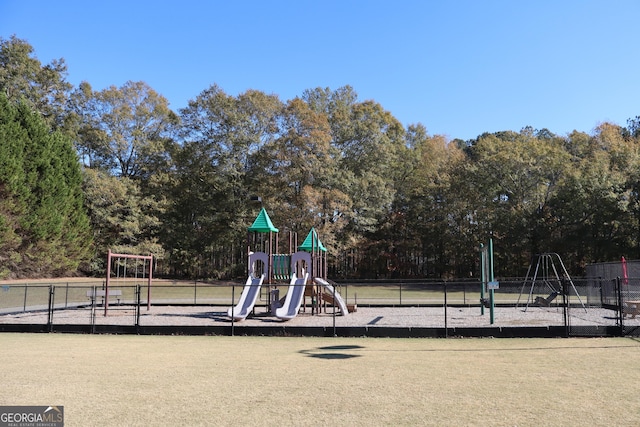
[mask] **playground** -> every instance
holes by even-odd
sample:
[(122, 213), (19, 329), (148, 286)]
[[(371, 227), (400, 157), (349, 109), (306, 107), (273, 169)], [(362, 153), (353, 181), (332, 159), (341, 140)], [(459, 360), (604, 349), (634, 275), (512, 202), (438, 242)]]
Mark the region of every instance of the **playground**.
[[(35, 403), (64, 406), (66, 426), (287, 424), (324, 425), (337, 422), (351, 425), (636, 426), (640, 408), (636, 403), (640, 356), (638, 305), (640, 300), (640, 263), (628, 262), (594, 266), (590, 278), (578, 280), (568, 277), (559, 256), (543, 253), (534, 259), (525, 280), (497, 282), (492, 273), (491, 242), (481, 249), (482, 276), (479, 281), (453, 282), (404, 281), (383, 283), (337, 283), (326, 277), (326, 250), (313, 228), (300, 246), (292, 238), (289, 251), (281, 254), (271, 234), (277, 232), (265, 213), (254, 222), (248, 253), (247, 281), (236, 283), (178, 283), (154, 278), (152, 256), (109, 253), (107, 280), (2, 284), (0, 291), (0, 354), (4, 370), (0, 401), (15, 405)], [(416, 337), (491, 337), (487, 339), (404, 339)], [(537, 337), (568, 337), (560, 341)]]
[(413, 339), (220, 337), (50, 334), (0, 334), (0, 354), (4, 371), (0, 400), (8, 404), (38, 403), (64, 406), (66, 426), (228, 425), (325, 425), (334, 423), (368, 426), (382, 425), (601, 426), (636, 426), (640, 410), (637, 400), (637, 385), (640, 380), (640, 342), (631, 338), (511, 339), (417, 340)]
[[(302, 301), (298, 313), (290, 319), (281, 319), (274, 314), (270, 293), (265, 285), (252, 308), (243, 320), (235, 320), (229, 316), (231, 309), (237, 307), (246, 285), (156, 282), (152, 286), (152, 304), (142, 297), (149, 293), (142, 285), (114, 285), (112, 289), (120, 291), (120, 295), (112, 296), (106, 317), (101, 297), (92, 298), (93, 292), (101, 285), (77, 282), (40, 283), (5, 285), (0, 290), (0, 331), (209, 335), (272, 335), (428, 337), (465, 336), (519, 337), (580, 336), (621, 336), (621, 323), (626, 335), (635, 335), (640, 328), (640, 317), (602, 304), (600, 294), (590, 295), (586, 281), (573, 281), (583, 296), (584, 308), (576, 297), (567, 305), (560, 296), (547, 305), (518, 301), (522, 282), (503, 283), (494, 296), (493, 320), (489, 308), (480, 306), (480, 290), (477, 283), (426, 283), (342, 284), (337, 288), (344, 297), (345, 305), (353, 305), (356, 310), (343, 316), (338, 305), (328, 303), (312, 308), (310, 297), (306, 297), (306, 306)], [(630, 302), (636, 293), (637, 283), (631, 283), (623, 289), (629, 289)], [(289, 292), (286, 285), (277, 287), (282, 295)], [(535, 294), (550, 293), (543, 289)]]
[(560, 256), (552, 253), (535, 255), (525, 279), (497, 281), (493, 274), (493, 246), (491, 240), (479, 250), (481, 278), (464, 281), (403, 280), (392, 282), (334, 282), (327, 277), (327, 250), (313, 227), (300, 245), (295, 234), (288, 235), (288, 250), (280, 251), (278, 232), (264, 207), (247, 231), (247, 280), (243, 283), (180, 283), (154, 278), (154, 256), (108, 253), (106, 279), (87, 282), (44, 282), (3, 284), (0, 290), (0, 331), (212, 335), (278, 335), (408, 337), (488, 336), (495, 337), (595, 337), (639, 335), (640, 328), (640, 262), (634, 261), (589, 266), (589, 277), (576, 279), (569, 276)]

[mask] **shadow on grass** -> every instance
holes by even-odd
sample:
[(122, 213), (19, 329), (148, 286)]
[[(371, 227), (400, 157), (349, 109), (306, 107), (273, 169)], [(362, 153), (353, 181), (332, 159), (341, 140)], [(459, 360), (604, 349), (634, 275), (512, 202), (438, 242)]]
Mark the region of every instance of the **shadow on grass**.
[(341, 351), (350, 350), (358, 350), (365, 347), (358, 345), (336, 345), (334, 346), (329, 346), (319, 347), (315, 349), (307, 350), (301, 350), (300, 353), (310, 357), (329, 360), (343, 360), (352, 358), (361, 357), (361, 355), (351, 354), (346, 353)]

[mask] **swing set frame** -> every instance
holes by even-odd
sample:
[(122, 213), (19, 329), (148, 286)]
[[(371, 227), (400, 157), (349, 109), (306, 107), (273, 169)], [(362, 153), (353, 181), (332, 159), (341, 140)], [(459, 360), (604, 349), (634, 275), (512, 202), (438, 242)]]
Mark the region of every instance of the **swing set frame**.
[[(146, 261), (149, 261), (149, 273), (147, 279), (147, 311), (150, 311), (151, 299), (151, 290), (153, 271), (153, 255), (140, 255), (124, 254), (112, 253), (110, 249), (108, 252), (106, 278), (105, 285), (104, 308), (104, 316), (107, 316), (109, 301), (109, 291), (111, 275), (111, 267), (113, 259), (122, 259), (120, 258), (128, 259), (143, 260), (144, 264), (143, 265), (146, 265)], [(143, 280), (144, 278), (144, 266), (143, 267)], [(126, 274), (126, 263), (125, 265), (125, 276)]]

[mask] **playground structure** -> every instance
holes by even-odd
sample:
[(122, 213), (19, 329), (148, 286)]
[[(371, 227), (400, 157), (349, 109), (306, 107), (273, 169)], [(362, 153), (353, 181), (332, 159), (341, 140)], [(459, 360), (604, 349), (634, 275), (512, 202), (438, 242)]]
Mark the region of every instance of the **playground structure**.
[[(534, 304), (539, 307), (549, 307), (554, 300), (559, 296), (565, 294), (566, 284), (570, 285), (586, 313), (586, 308), (560, 256), (556, 253), (543, 253), (535, 256), (528, 270), (516, 304), (516, 308), (519, 306), (521, 298), (528, 284), (530, 285), (526, 303), (524, 311), (526, 312), (530, 304)], [(542, 292), (550, 292), (547, 297), (538, 296), (534, 297), (535, 292), (537, 287), (539, 294), (542, 287)]]
[(115, 266), (116, 274), (116, 280), (126, 280), (127, 276), (127, 260), (134, 260), (134, 280), (138, 281), (139, 261), (142, 261), (142, 270), (140, 275), (142, 280), (147, 282), (147, 310), (150, 310), (151, 302), (151, 289), (153, 273), (153, 255), (146, 256), (142, 255), (123, 254), (113, 253), (109, 249), (107, 259), (107, 265), (105, 285), (104, 291), (99, 291), (93, 290), (90, 296), (93, 299), (102, 296), (104, 300), (104, 316), (107, 316), (109, 305), (109, 296), (121, 297), (121, 291), (110, 289), (112, 279), (112, 266)]
[[(289, 233), (289, 254), (278, 253), (278, 230), (274, 225), (263, 207), (248, 231), (247, 241), (248, 255), (248, 277), (238, 303), (227, 311), (228, 317), (235, 321), (244, 320), (253, 310), (264, 283), (270, 287), (269, 304), (271, 314), (282, 320), (290, 320), (296, 316), (303, 305), (306, 309), (306, 296), (311, 298), (312, 314), (320, 310), (323, 301), (338, 308), (342, 315), (347, 315), (350, 309), (355, 311), (355, 307), (348, 307), (332, 285), (326, 279), (326, 249), (320, 240), (316, 231), (312, 228), (302, 244), (298, 246), (296, 237), (293, 233)], [(288, 290), (284, 298), (279, 298), (279, 290), (276, 285), (288, 280)], [(255, 252), (251, 250), (252, 243), (264, 250)]]

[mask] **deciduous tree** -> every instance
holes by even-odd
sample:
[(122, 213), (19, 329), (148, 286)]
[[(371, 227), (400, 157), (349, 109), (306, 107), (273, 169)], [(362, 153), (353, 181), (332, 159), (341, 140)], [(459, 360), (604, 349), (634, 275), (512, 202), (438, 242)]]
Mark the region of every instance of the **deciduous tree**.
[(0, 38), (0, 92), (4, 92), (9, 100), (16, 102), (23, 100), (34, 110), (40, 113), (50, 127), (57, 129), (63, 129), (66, 118), (66, 104), (72, 85), (66, 81), (67, 69), (66, 63), (62, 58), (54, 60), (50, 63), (43, 65), (34, 54), (34, 48), (26, 41), (12, 36), (8, 39)]
[(166, 145), (169, 131), (179, 118), (168, 108), (168, 101), (143, 82), (133, 82), (129, 81), (119, 88), (113, 86), (95, 93), (87, 83), (83, 83), (74, 94), (74, 106), (76, 114), (84, 124), (79, 127), (77, 146), (84, 159), (90, 159), (91, 166), (103, 168), (113, 175), (131, 178), (146, 179), (154, 170), (154, 165), (164, 162), (167, 152)]

